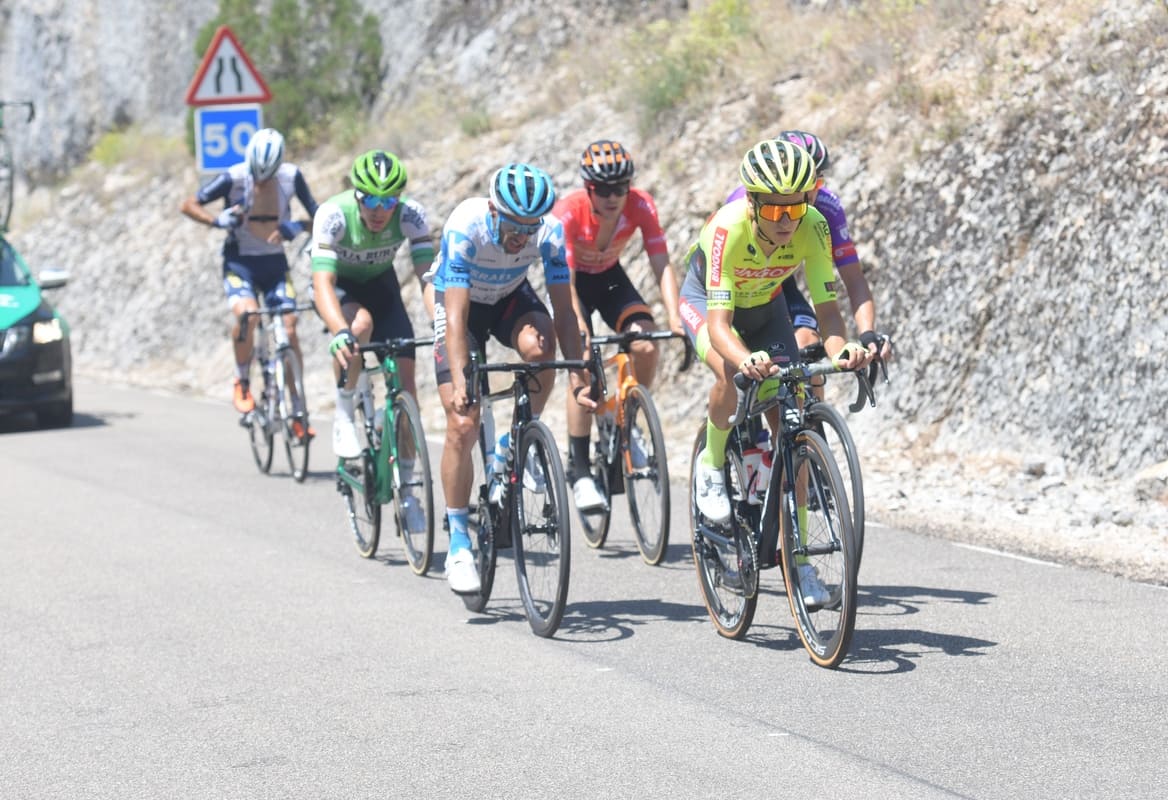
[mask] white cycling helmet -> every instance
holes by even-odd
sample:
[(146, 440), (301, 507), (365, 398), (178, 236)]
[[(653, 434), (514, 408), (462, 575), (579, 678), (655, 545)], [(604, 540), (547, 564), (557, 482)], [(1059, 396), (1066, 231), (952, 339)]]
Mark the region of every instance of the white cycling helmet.
[(265, 180), (274, 176), (282, 163), (284, 151), (284, 138), (277, 130), (266, 128), (256, 132), (247, 146), (246, 159), (249, 169), (256, 180)]

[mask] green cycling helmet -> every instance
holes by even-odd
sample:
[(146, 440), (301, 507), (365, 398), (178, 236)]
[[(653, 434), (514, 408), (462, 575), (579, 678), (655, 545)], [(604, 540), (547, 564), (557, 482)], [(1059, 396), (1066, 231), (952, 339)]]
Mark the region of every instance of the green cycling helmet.
[(350, 174), (350, 181), (355, 189), (364, 194), (378, 196), (399, 195), (407, 185), (407, 175), (405, 167), (395, 155), (381, 150), (371, 150), (358, 157), (354, 162)]

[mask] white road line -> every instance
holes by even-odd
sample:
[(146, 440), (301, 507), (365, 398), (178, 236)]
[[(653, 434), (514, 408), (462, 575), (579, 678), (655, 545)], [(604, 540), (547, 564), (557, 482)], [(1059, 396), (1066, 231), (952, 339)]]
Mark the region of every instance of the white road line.
[(959, 543), (953, 543), (953, 546), (987, 554), (1018, 560), (1023, 562), (1057, 568), (1061, 568), (1063, 565), (1053, 562), (1019, 555), (992, 549), (978, 546)]

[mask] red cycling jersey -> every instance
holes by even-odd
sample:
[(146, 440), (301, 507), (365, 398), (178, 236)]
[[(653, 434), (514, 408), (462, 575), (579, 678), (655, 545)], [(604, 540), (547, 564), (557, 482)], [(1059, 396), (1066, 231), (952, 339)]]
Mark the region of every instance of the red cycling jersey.
[(586, 189), (578, 189), (566, 195), (556, 203), (553, 213), (563, 224), (566, 257), (570, 267), (578, 272), (594, 274), (604, 272), (617, 264), (625, 247), (637, 229), (641, 231), (645, 251), (650, 256), (668, 253), (667, 240), (659, 222), (656, 208), (651, 195), (639, 189), (630, 188), (628, 197), (609, 242), (603, 249), (598, 248), (597, 239), (601, 221), (592, 212), (591, 200)]

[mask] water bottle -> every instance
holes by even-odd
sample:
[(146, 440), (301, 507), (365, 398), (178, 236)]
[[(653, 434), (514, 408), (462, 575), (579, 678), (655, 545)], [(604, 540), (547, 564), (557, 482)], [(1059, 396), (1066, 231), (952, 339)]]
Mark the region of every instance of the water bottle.
[(489, 464), (489, 501), (497, 504), (501, 498), (503, 490), (502, 477), (506, 470), (510, 447), (509, 432), (504, 432), (499, 438)]
[(746, 470), (747, 492), (748, 503), (752, 505), (760, 505), (768, 484), (772, 458), (769, 442), (769, 433), (764, 427), (758, 434), (754, 446), (743, 452), (743, 459)]
[(773, 463), (774, 451), (770, 444), (768, 431), (763, 429), (758, 438), (758, 445), (762, 451), (759, 469), (756, 476), (756, 481), (753, 487), (751, 495), (753, 499), (752, 502), (760, 503), (768, 488)]

